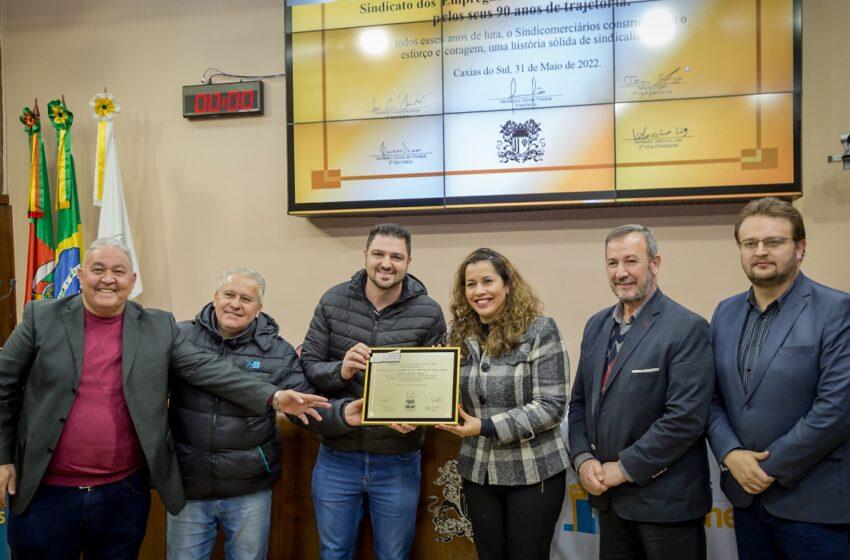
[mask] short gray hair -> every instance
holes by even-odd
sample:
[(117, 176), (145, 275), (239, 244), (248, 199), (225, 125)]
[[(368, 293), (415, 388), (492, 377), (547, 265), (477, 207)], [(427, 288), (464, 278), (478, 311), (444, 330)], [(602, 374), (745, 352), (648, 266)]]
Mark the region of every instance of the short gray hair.
[(227, 269), (220, 275), (216, 291), (217, 292), (223, 288), (224, 284), (228, 281), (231, 276), (241, 276), (253, 280), (258, 284), (259, 292), (259, 303), (262, 304), (266, 286), (263, 276), (259, 273), (251, 269), (243, 267), (233, 267)]
[(620, 238), (632, 233), (640, 233), (644, 238), (646, 243), (648, 259), (651, 260), (658, 254), (658, 243), (654, 235), (650, 229), (640, 224), (625, 224), (610, 231), (606, 237), (605, 242), (606, 249), (611, 240)]
[(131, 251), (128, 247), (120, 238), (122, 236), (115, 236), (111, 237), (106, 237), (100, 238), (91, 243), (86, 252), (87, 255), (94, 251), (108, 247), (117, 249), (123, 253), (127, 258), (130, 264), (130, 270), (133, 271), (133, 259)]

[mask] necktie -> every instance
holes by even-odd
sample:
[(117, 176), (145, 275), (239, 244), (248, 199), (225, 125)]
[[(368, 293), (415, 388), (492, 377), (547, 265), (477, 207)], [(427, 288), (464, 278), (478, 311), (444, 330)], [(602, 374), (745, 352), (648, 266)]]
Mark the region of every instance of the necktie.
[(603, 393), (606, 388), (606, 385), (616, 359), (619, 348), (622, 345), (625, 335), (621, 333), (620, 323), (615, 321), (615, 324), (608, 344), (606, 356), (606, 365), (602, 380), (601, 389)]

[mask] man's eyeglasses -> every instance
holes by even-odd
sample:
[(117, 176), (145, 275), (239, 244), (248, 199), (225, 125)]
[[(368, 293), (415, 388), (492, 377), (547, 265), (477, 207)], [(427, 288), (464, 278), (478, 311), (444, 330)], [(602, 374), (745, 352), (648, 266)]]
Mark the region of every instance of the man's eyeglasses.
[(785, 244), (790, 239), (786, 237), (769, 237), (760, 240), (758, 239), (745, 239), (740, 242), (739, 245), (742, 249), (749, 251), (755, 251), (761, 243), (764, 245), (765, 249), (769, 250), (773, 250), (778, 248)]

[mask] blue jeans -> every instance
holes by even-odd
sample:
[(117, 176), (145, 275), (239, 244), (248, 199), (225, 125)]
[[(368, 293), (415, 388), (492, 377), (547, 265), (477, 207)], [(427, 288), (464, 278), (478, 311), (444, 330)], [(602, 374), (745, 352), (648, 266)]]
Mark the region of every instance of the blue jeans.
[(136, 560), (145, 534), (151, 498), (147, 472), (143, 469), (125, 479), (112, 483), (85, 488), (42, 485), (23, 514), (19, 515), (10, 512), (8, 527), (8, 540), (14, 560), (79, 560), (81, 553), (88, 560)]
[[(734, 508), (735, 535), (740, 560), (850, 560), (850, 526), (837, 524), (833, 525), (793, 521), (777, 517), (769, 513), (763, 506), (759, 495), (748, 508)], [(830, 499), (826, 495), (821, 499)]]
[(408, 557), (413, 541), (420, 480), (420, 450), (402, 454), (377, 454), (373, 453), (336, 451), (323, 444), (320, 448), (312, 479), (312, 492), (320, 542), (322, 560), (352, 559), (354, 555), (360, 523), (368, 505), (373, 532), (376, 560), (402, 560)]
[(225, 555), (228, 560), (261, 560), (266, 559), (269, 539), (272, 490), (268, 489), (250, 495), (204, 500), (188, 500), (184, 509), (176, 516), (169, 514), (167, 520), (167, 555), (169, 560), (208, 560), (212, 554), (216, 541), (219, 526), (223, 529), (225, 540)]

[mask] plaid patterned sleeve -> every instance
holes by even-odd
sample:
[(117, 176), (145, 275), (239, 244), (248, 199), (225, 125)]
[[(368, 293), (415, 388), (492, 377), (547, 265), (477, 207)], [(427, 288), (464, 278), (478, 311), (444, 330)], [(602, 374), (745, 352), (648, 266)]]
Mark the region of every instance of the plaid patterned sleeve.
[(564, 417), (567, 399), (569, 371), (569, 364), (566, 349), (554, 320), (547, 317), (540, 317), (533, 323), (529, 333), (533, 338), (531, 349), (528, 355), (531, 378), (531, 399), (523, 404), (491, 417), (499, 442), (503, 444), (534, 439), (537, 433), (548, 430), (558, 425)]

